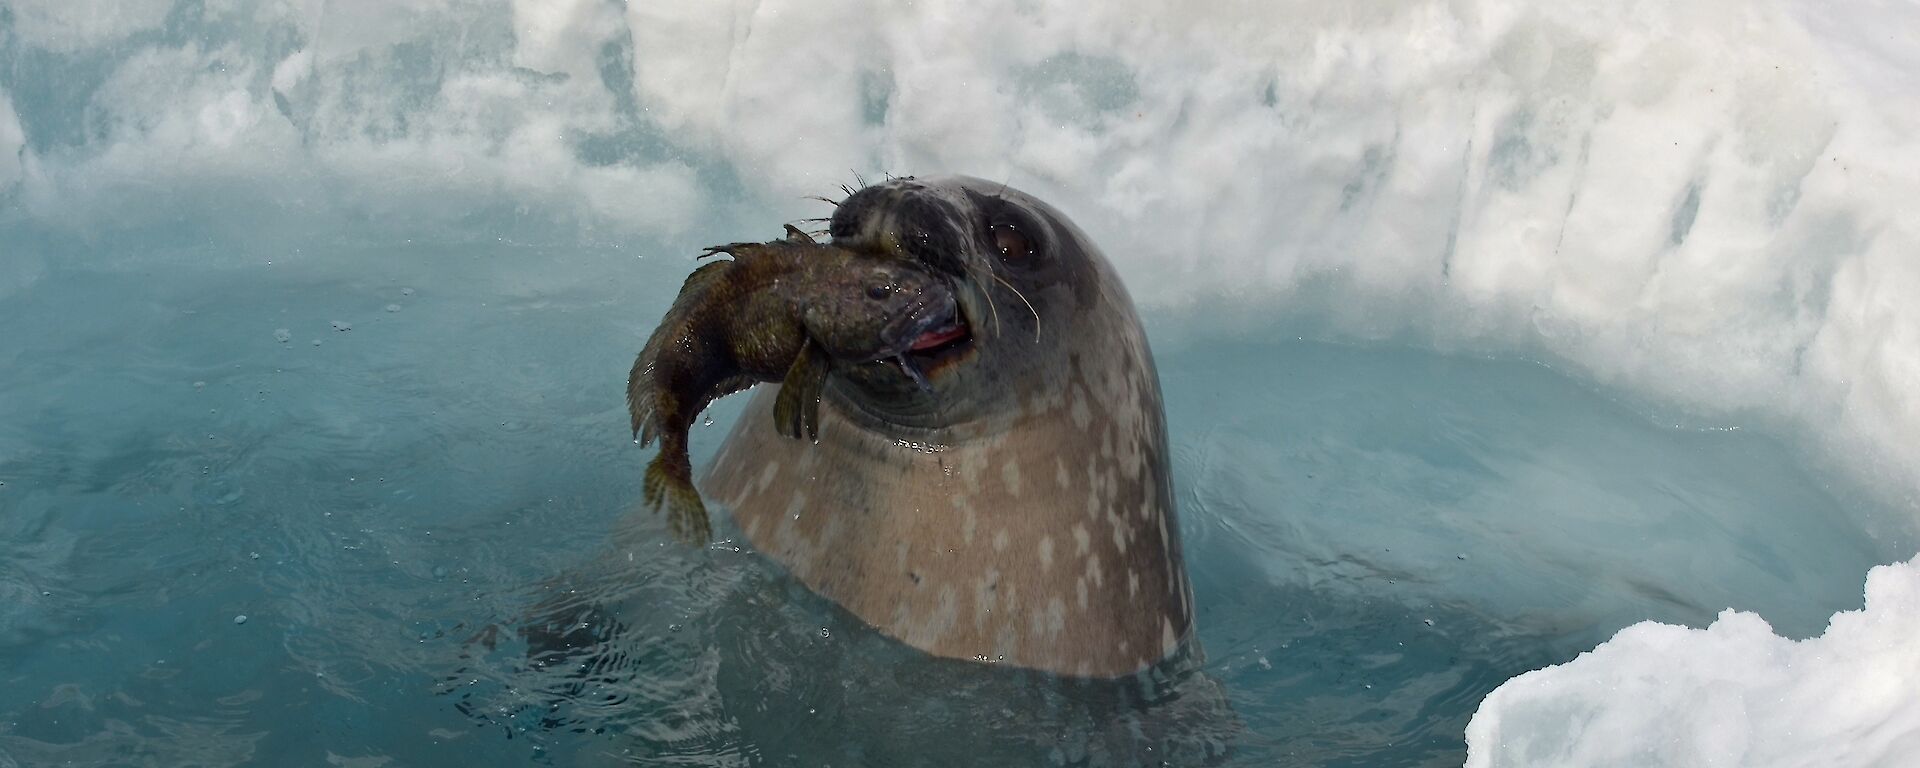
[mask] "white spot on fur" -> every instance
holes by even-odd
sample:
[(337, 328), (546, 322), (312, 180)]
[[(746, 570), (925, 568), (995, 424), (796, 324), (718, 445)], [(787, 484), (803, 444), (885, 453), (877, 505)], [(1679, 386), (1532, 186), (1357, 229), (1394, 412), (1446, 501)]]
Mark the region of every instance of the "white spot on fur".
[(1051, 536), (1044, 536), (1038, 544), (1038, 553), (1043, 572), (1050, 568), (1053, 562), (1054, 548), (1054, 543)]
[(1162, 637), (1161, 638), (1162, 646), (1161, 651), (1163, 656), (1172, 654), (1176, 648), (1178, 643), (1178, 638), (1176, 634), (1169, 618), (1163, 617)]
[(1118, 463), (1126, 478), (1130, 479), (1138, 479), (1145, 465), (1145, 455), (1138, 440), (1127, 438), (1123, 438), (1120, 443), (1120, 453)]
[(1020, 496), (1021, 490), (1021, 479), (1018, 462), (1010, 460), (1002, 465), (1002, 479), (1010, 495), (1016, 498)]
[(1089, 606), (1088, 587), (1085, 577), (1076, 579), (1075, 589), (1078, 608), (1083, 612), (1087, 610)]
[(1005, 550), (1009, 543), (1009, 533), (1003, 528), (996, 531), (992, 540), (992, 547), (995, 552), (1000, 552)]
[(756, 493), (764, 493), (772, 484), (779, 470), (779, 463), (775, 461), (770, 461), (764, 465), (760, 475), (756, 482)]
[(1139, 586), (1139, 576), (1137, 572), (1130, 569), (1127, 574), (1128, 582), (1128, 594), (1130, 598), (1137, 597)]
[(1056, 456), (1056, 473), (1055, 480), (1059, 488), (1068, 490), (1071, 486), (1071, 478), (1063, 458)]
[(1090, 547), (1090, 535), (1088, 530), (1084, 524), (1076, 522), (1072, 529), (1072, 533), (1075, 541), (1076, 549), (1076, 555), (1084, 557), (1089, 553)]
[(982, 461), (964, 461), (960, 462), (959, 470), (962, 482), (968, 492), (977, 492), (979, 488), (979, 475)]
[(1083, 431), (1087, 430), (1091, 423), (1092, 416), (1086, 400), (1085, 390), (1076, 383), (1072, 388), (1072, 403), (1070, 413), (1073, 422), (1077, 428)]
[(932, 614), (928, 616), (924, 626), (931, 637), (936, 639), (948, 633), (956, 622), (958, 616), (957, 593), (953, 586), (949, 584), (941, 587), (938, 604)]
[(978, 516), (968, 497), (960, 496), (953, 499), (953, 505), (962, 515), (962, 536), (964, 543), (972, 544), (978, 524)]

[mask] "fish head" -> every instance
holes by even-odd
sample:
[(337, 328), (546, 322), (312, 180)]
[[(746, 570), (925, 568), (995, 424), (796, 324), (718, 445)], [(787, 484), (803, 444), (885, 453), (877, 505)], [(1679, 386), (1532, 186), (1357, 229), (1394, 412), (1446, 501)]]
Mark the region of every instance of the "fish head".
[(902, 360), (911, 351), (951, 342), (963, 335), (958, 301), (946, 279), (914, 261), (877, 254), (849, 254), (829, 269), (814, 270), (804, 286), (801, 316), (807, 335), (834, 359), (854, 364)]

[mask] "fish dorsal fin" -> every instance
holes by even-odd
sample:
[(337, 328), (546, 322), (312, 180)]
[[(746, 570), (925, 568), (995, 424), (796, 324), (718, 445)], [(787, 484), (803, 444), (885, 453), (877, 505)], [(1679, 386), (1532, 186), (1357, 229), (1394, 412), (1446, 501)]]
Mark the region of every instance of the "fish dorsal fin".
[(767, 246), (763, 243), (737, 242), (722, 245), (710, 246), (704, 249), (696, 258), (704, 259), (724, 254), (737, 258), (751, 257)]
[(817, 244), (813, 237), (793, 224), (789, 223), (784, 225), (786, 235), (786, 239), (790, 242), (810, 244)]
[(725, 261), (703, 264), (689, 274), (683, 284), (680, 296), (690, 296), (697, 290), (702, 289), (721, 278), (732, 268), (732, 263)]

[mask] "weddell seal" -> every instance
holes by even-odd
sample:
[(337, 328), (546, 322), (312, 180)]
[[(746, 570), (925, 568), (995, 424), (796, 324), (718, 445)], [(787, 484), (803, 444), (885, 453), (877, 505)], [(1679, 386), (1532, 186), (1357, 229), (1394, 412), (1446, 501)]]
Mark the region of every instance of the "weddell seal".
[(927, 331), (902, 356), (834, 367), (818, 388), (817, 440), (795, 439), (779, 431), (774, 414), (780, 387), (761, 387), (719, 451), (700, 487), (728, 508), (752, 546), (778, 562), (807, 586), (892, 637), (937, 656), (1000, 663), (1078, 677), (1119, 677), (1147, 669), (1184, 647), (1192, 628), (1192, 602), (1172, 496), (1161, 394), (1151, 353), (1127, 293), (1109, 263), (1083, 232), (1053, 207), (1002, 184), (968, 177), (894, 179), (854, 191), (837, 204), (828, 229), (833, 247), (909, 258), (948, 282), (957, 301), (957, 320)]

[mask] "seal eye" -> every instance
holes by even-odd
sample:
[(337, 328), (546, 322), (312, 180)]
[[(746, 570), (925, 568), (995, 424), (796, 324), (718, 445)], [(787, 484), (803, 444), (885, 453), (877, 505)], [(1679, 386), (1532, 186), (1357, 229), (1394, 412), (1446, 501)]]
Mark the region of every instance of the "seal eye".
[(1012, 223), (994, 223), (989, 228), (994, 238), (995, 245), (1003, 261), (1020, 262), (1030, 259), (1033, 254), (1033, 247), (1030, 240)]

